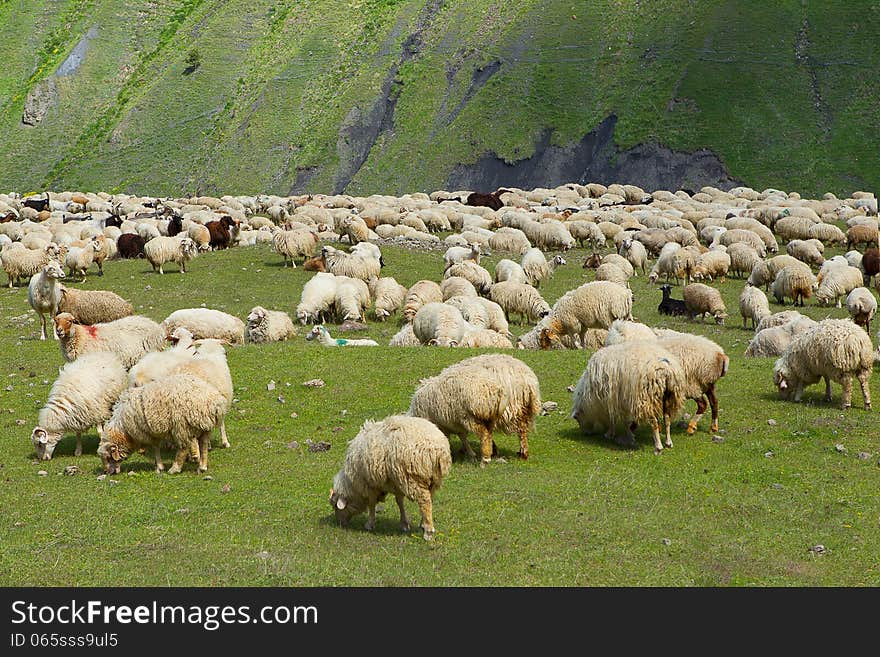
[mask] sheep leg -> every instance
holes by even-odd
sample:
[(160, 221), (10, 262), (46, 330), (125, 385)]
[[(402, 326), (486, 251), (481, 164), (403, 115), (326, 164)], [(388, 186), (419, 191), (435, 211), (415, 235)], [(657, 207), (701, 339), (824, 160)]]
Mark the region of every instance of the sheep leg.
[(406, 514), (404, 503), (404, 495), (398, 493), (395, 497), (400, 513), (400, 527), (402, 531), (407, 532), (411, 531), (411, 526)]
[(673, 448), (673, 443), (671, 437), (671, 417), (669, 414), (665, 414), (664, 416), (666, 437), (665, 444), (667, 448)]
[(368, 518), (365, 524), (365, 529), (368, 531), (373, 531), (375, 524), (375, 515), (376, 507), (375, 503), (370, 503), (372, 504), (368, 504)]
[(842, 397), (842, 408), (847, 409), (851, 406), (852, 384), (852, 380), (851, 376), (845, 376), (842, 381), (843, 394)]
[(82, 455), (82, 441), (81, 434), (77, 432), (76, 436), (77, 440), (74, 455), (78, 457)]
[(868, 383), (871, 371), (870, 369), (866, 369), (859, 372), (858, 377), (865, 404), (865, 410), (871, 410), (871, 405), (870, 392)]
[(154, 454), (156, 466), (156, 472), (159, 473), (163, 472), (165, 469), (161, 459), (161, 452), (160, 447), (158, 444), (154, 446)]
[(824, 400), (828, 402), (832, 401), (832, 391), (831, 382), (828, 377), (824, 377), (825, 379), (826, 387)]
[(227, 448), (231, 447), (226, 431), (225, 424), (225, 420), (221, 420), (220, 427), (222, 447)]
[(203, 433), (199, 438), (199, 464), (198, 468), (199, 472), (206, 472), (208, 467), (208, 454), (210, 445), (211, 433), (210, 431)]
[(491, 462), (493, 437), (491, 432), (486, 426), (478, 426), (478, 435), (480, 439), (481, 449), (481, 467)]
[(164, 275), (163, 267), (160, 263), (158, 270), (160, 275)]
[(180, 472), (190, 452), (190, 446), (184, 446), (177, 451), (170, 469), (168, 470), (169, 474), (176, 474)]
[(653, 435), (655, 447), (655, 454), (660, 454), (663, 449), (663, 445), (660, 438), (660, 431), (659, 424), (656, 419), (652, 419), (651, 424)]
[(45, 317), (42, 313), (38, 313), (40, 318), (41, 324), (41, 335), (40, 340), (46, 340), (46, 322)]
[(527, 460), (529, 455), (528, 440), (528, 429), (521, 429), (518, 433), (520, 440), (520, 449), (518, 453), (520, 459)]
[(419, 506), (421, 514), (421, 526), (423, 530), (423, 538), (426, 540), (432, 540), (435, 533), (432, 514), (432, 499), (431, 492), (425, 488), (417, 491), (415, 500)]
[(712, 423), (709, 429), (713, 432), (718, 432), (718, 417), (719, 413), (718, 408), (718, 401), (715, 392), (715, 387), (713, 383), (709, 387), (706, 393), (711, 407)]
[(467, 439), (467, 433), (459, 434), (461, 443), (461, 453), (465, 454), (472, 459), (476, 459), (476, 454), (470, 445)]
[[(687, 434), (692, 435), (695, 433), (698, 423), (705, 412), (708, 405), (707, 401), (705, 397), (700, 397), (699, 399), (695, 400), (697, 404), (697, 409), (696, 413), (689, 422), (687, 428)], [(714, 419), (714, 409), (713, 411), (713, 421)]]

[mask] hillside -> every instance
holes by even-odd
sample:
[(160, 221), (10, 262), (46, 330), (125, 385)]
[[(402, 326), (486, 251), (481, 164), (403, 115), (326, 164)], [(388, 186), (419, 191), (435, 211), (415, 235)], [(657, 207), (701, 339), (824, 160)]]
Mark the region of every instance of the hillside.
[(738, 1), (565, 2), (545, 0), (430, 0), (268, 1), (156, 0), (120, 3), (109, 0), (0, 0), (0, 37), (5, 48), (0, 85), (0, 190), (98, 189), (159, 194), (345, 192), (356, 194), (507, 185), (534, 187), (575, 180), (634, 182), (648, 188), (746, 183), (760, 189), (770, 186), (816, 194), (877, 188), (880, 172), (871, 144), (880, 121), (876, 35), (880, 21), (874, 2)]

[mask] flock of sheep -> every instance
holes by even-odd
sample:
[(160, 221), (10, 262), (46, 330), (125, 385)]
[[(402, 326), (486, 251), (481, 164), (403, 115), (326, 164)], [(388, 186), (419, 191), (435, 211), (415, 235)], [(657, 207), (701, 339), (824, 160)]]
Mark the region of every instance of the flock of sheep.
[[(802, 199), (797, 193), (746, 188), (648, 193), (632, 185), (570, 184), (551, 189), (501, 189), (492, 194), (443, 191), (402, 196), (235, 196), (166, 199), (99, 194), (0, 195), (0, 261), (10, 284), (28, 280), (28, 303), (40, 315), (42, 340), (50, 318), (65, 362), (31, 435), (38, 458), (49, 459), (62, 436), (75, 433), (80, 456), (82, 434), (97, 426), (104, 470), (112, 475), (133, 451), (153, 449), (157, 470), (164, 470), (159, 447), (170, 444), (176, 452), (170, 472), (179, 472), (189, 458), (205, 471), (212, 431), (219, 428), (223, 445), (229, 446), (224, 420), (234, 397), (225, 345), (282, 341), (296, 336), (295, 322), (313, 325), (306, 338), (324, 346), (379, 346), (373, 339), (333, 339), (325, 323), (387, 321), (399, 313), (401, 326), (388, 345), (595, 350), (574, 390), (571, 416), (585, 432), (604, 432), (608, 438), (632, 445), (637, 426), (651, 426), (656, 453), (672, 446), (671, 425), (689, 398), (698, 404), (686, 430), (692, 434), (705, 411), (711, 410), (711, 431), (718, 431), (717, 381), (728, 372), (729, 358), (718, 344), (701, 336), (648, 326), (634, 321), (630, 279), (641, 274), (663, 291), (658, 313), (713, 319), (722, 326), (729, 313), (714, 282), (731, 277), (745, 278), (739, 301), (741, 318), (756, 330), (745, 356), (778, 358), (771, 374), (782, 398), (800, 401), (805, 388), (824, 379), (829, 400), (832, 380), (843, 386), (842, 406), (850, 407), (853, 376), (859, 381), (866, 409), (870, 408), (869, 380), (875, 353), (868, 332), (877, 304), (869, 282), (879, 272), (877, 198), (862, 191), (845, 198)], [(474, 457), (467, 435), (479, 437), (481, 464), (493, 459), (495, 431), (519, 435), (521, 458), (529, 458), (528, 435), (542, 407), (538, 379), (528, 366), (510, 355), (493, 353), (464, 359), (423, 382), (414, 390), (408, 413), (363, 424), (333, 482), (330, 501), (340, 522), (365, 511), (373, 528), (376, 504), (392, 492), (407, 530), (404, 497), (419, 504), (425, 538), (433, 536), (432, 498), (451, 466), (449, 436), (459, 436), (462, 451)], [(304, 286), (293, 315), (256, 306), (244, 320), (211, 308), (186, 308), (173, 312), (161, 324), (134, 314), (132, 304), (110, 291), (75, 289), (62, 283), (118, 257), (145, 257), (160, 275), (171, 261), (184, 273), (186, 262), (207, 250), (268, 244), (285, 262), (314, 273)], [(421, 279), (408, 287), (382, 274), (384, 243), (401, 243), (437, 253), (438, 280)], [(593, 278), (549, 303), (539, 291), (578, 243), (593, 250), (583, 263)], [(794, 310), (772, 313), (764, 288), (780, 303), (846, 306), (852, 320), (828, 319), (817, 322)], [(491, 273), (479, 263), (488, 252), (505, 253)], [(845, 245), (850, 251), (825, 260), (825, 248)], [(510, 331), (512, 319), (528, 326), (517, 336)], [(673, 298), (671, 280), (681, 285), (681, 299)]]

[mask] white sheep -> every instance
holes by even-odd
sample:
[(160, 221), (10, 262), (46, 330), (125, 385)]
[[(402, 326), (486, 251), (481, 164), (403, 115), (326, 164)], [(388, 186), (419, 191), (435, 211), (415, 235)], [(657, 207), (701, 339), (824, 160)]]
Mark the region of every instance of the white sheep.
[(378, 278), (381, 270), (381, 264), (379, 259), (361, 252), (355, 253), (346, 253), (325, 244), (321, 251), (329, 273), (359, 279), (367, 283), (373, 278)]
[(111, 416), (112, 408), (127, 385), (127, 376), (123, 365), (112, 352), (100, 352), (87, 354), (65, 365), (61, 370), (49, 393), (48, 400), (39, 413), (37, 426), (33, 429), (31, 437), (39, 460), (50, 460), (58, 443), (66, 432), (76, 433), (76, 446), (74, 454), (79, 457), (82, 452), (81, 435), (93, 427), (97, 427), (98, 435), (102, 436), (102, 426)]
[(731, 258), (726, 252), (718, 250), (711, 250), (698, 256), (693, 272), (694, 280), (699, 281), (705, 280), (710, 281), (718, 277), (723, 282), (728, 273), (731, 262)]
[(181, 273), (186, 273), (186, 263), (196, 257), (198, 253), (197, 243), (188, 237), (170, 237), (160, 236), (151, 240), (144, 245), (144, 255), (152, 267), (154, 272), (158, 271), (159, 275), (164, 273), (163, 267), (165, 263), (172, 262), (178, 264)]
[(806, 299), (810, 298), (816, 285), (816, 278), (812, 273), (809, 267), (800, 261), (794, 261), (798, 264), (786, 265), (779, 270), (771, 286), (771, 292), (778, 303), (784, 303), (785, 298), (790, 298), (795, 305), (803, 306)]
[(846, 299), (846, 307), (851, 317), (856, 324), (865, 328), (866, 332), (870, 333), (870, 322), (877, 310), (877, 301), (872, 293), (868, 288), (862, 287), (857, 287), (850, 292)]
[(239, 318), (218, 310), (206, 308), (190, 308), (173, 311), (161, 324), (166, 336), (171, 334), (175, 329), (182, 326), (191, 332), (195, 339), (211, 338), (221, 340), (225, 340), (231, 344), (240, 344), (244, 342), (245, 323)]
[(273, 233), (272, 238), (273, 249), (283, 257), (283, 266), (286, 267), (289, 259), (293, 268), (296, 268), (296, 257), (308, 258), (314, 256), (318, 241), (317, 235), (307, 227), (297, 229), (289, 230), (279, 230)]
[(520, 229), (512, 227), (502, 227), (497, 229), (489, 240), (488, 247), (494, 251), (508, 252), (518, 254), (523, 254), (532, 246), (529, 240), (524, 233)]
[(520, 441), (519, 457), (526, 460), (529, 456), (528, 435), (541, 408), (541, 400), (538, 379), (529, 366), (513, 357), (501, 354), (489, 354), (466, 359), (447, 367), (435, 376), (421, 381), (413, 395), (408, 414), (424, 418), (434, 423), (447, 435), (459, 435), (463, 449), (471, 458), (475, 456), (467, 438), (468, 433), (473, 433), (480, 438), (482, 465), (490, 462), (493, 452), (493, 432), (498, 430), (508, 434), (517, 433)]
[(332, 273), (318, 272), (305, 284), (302, 290), (300, 300), (296, 310), (296, 315), (301, 324), (325, 322), (335, 301), (337, 285), (337, 278)]
[(65, 258), (65, 265), (68, 269), (71, 277), (76, 273), (83, 277), (81, 282), (86, 282), (87, 271), (95, 260), (95, 255), (102, 249), (98, 243), (90, 241), (87, 245), (81, 247), (71, 246)]
[(582, 345), (586, 343), (588, 330), (595, 328), (608, 329), (615, 319), (632, 319), (632, 310), (633, 296), (630, 290), (608, 281), (593, 281), (568, 292), (558, 299), (551, 310), (547, 324), (540, 332), (540, 341), (542, 349), (548, 349), (565, 336), (579, 337)]
[(820, 322), (813, 328), (795, 337), (774, 366), (774, 381), (782, 399), (791, 399), (797, 403), (801, 400), (805, 387), (814, 384), (824, 377), (826, 384), (825, 401), (831, 401), (831, 380), (838, 382), (843, 386), (842, 409), (851, 407), (852, 377), (856, 377), (861, 385), (866, 411), (871, 408), (869, 384), (873, 361), (873, 347), (867, 333), (860, 327), (848, 320), (827, 319)]
[(444, 265), (444, 270), (447, 269), (452, 265), (469, 259), (479, 265), (482, 252), (479, 244), (472, 243), (467, 247), (461, 247), (455, 246), (448, 248), (443, 257)]
[(466, 330), (460, 344), (458, 346), (464, 348), (495, 348), (512, 349), (513, 345), (508, 337), (496, 331), (489, 329), (476, 327), (471, 329)]
[(536, 287), (540, 287), (541, 282), (552, 277), (557, 267), (566, 264), (565, 259), (559, 255), (555, 256), (549, 261), (547, 261), (542, 251), (537, 248), (530, 248), (522, 257), (520, 264), (527, 278), (528, 283)]
[(8, 287), (13, 288), (13, 282), (17, 283), (22, 280), (29, 280), (34, 275), (40, 272), (44, 266), (52, 260), (61, 258), (63, 251), (55, 243), (50, 243), (42, 249), (33, 251), (22, 247), (13, 248), (16, 242), (0, 250), (0, 263), (8, 277)]
[(370, 339), (336, 339), (331, 336), (329, 330), (322, 325), (315, 325), (306, 336), (307, 341), (317, 340), (321, 345), (330, 347), (347, 346), (378, 346), (377, 341)]
[(413, 319), (413, 331), (422, 344), (449, 347), (457, 346), (460, 342), (467, 327), (467, 323), (458, 309), (445, 303), (432, 302), (424, 305), (416, 313)]
[(378, 422), (366, 421), (357, 435), (348, 445), (342, 469), (334, 476), (330, 497), (337, 521), (346, 526), (352, 517), (366, 510), (370, 514), (364, 528), (371, 532), (375, 525), (376, 505), (389, 493), (394, 494), (400, 513), (400, 526), (403, 531), (410, 532), (410, 524), (405, 512), (404, 497), (414, 501), (420, 508), (423, 537), (429, 541), (435, 533), (433, 521), (433, 497), (451, 468), (452, 460), (447, 438), (434, 424), (421, 418), (395, 415)]
[(84, 290), (71, 288), (61, 285), (60, 296), (57, 313), (66, 312), (72, 314), (76, 323), (90, 325), (113, 321), (133, 314), (133, 308), (132, 304), (113, 292), (105, 290)]
[(440, 288), (442, 295), (442, 300), (445, 301), (454, 296), (469, 296), (478, 297), (476, 289), (471, 282), (464, 278), (456, 276), (442, 280), (440, 284)]
[(507, 281), (493, 284), (489, 294), (491, 300), (502, 308), (508, 321), (515, 315), (519, 315), (522, 322), (526, 320), (535, 322), (550, 314), (550, 306), (535, 288), (527, 284)]
[(60, 313), (54, 317), (56, 335), (59, 339), (61, 352), (65, 360), (70, 362), (85, 354), (100, 351), (109, 351), (115, 353), (127, 371), (146, 353), (160, 350), (165, 342), (165, 333), (160, 325), (146, 317), (135, 315), (108, 322), (91, 325), (76, 324), (71, 313)]
[[(427, 280), (420, 280), (409, 289), (405, 298), (403, 315), (406, 322), (412, 322), (414, 317), (420, 308), (429, 303), (439, 303), (443, 301), (444, 295), (440, 285), (433, 281)], [(459, 277), (447, 276), (446, 279), (459, 278)]]
[(624, 444), (635, 445), (632, 425), (648, 423), (652, 429), (656, 454), (663, 450), (660, 434), (661, 422), (665, 425), (666, 447), (673, 447), (670, 430), (672, 420), (678, 413), (683, 403), (686, 383), (684, 372), (678, 360), (667, 350), (652, 340), (638, 340), (605, 347), (593, 354), (575, 387), (571, 417), (576, 420), (583, 432), (592, 433), (604, 430), (607, 438), (616, 439), (618, 427), (625, 431)]
[(264, 343), (284, 341), (296, 336), (296, 330), (290, 317), (286, 312), (268, 310), (261, 306), (256, 306), (248, 314), (244, 337), (246, 342), (253, 343)]
[(625, 258), (631, 265), (634, 271), (633, 275), (638, 277), (637, 270), (641, 269), (644, 275), (647, 273), (647, 262), (648, 258), (647, 251), (642, 243), (636, 240), (629, 238), (625, 238), (621, 243), (618, 249), (618, 254)]
[(752, 328), (756, 329), (759, 322), (765, 317), (770, 316), (769, 302), (767, 296), (760, 288), (746, 284), (741, 293), (739, 299), (739, 306), (743, 321), (743, 329), (747, 328), (747, 321), (751, 320)]
[(809, 265), (821, 266), (825, 260), (821, 250), (813, 242), (806, 240), (791, 240), (786, 247), (786, 253)]
[[(51, 320), (58, 312), (58, 307), (61, 300), (62, 285), (58, 282), (66, 277), (60, 264), (55, 261), (51, 261), (43, 267), (41, 272), (31, 277), (28, 288), (28, 301), (30, 305), (38, 314), (41, 322), (41, 341), (46, 339), (46, 313)], [(53, 337), (58, 338), (53, 330)]]
[(501, 259), (496, 264), (494, 270), (494, 275), (493, 279), (495, 283), (507, 281), (510, 282), (528, 284), (528, 277), (520, 264), (510, 259)]
[(389, 346), (396, 347), (416, 347), (422, 344), (413, 332), (413, 328), (411, 323), (405, 323), (401, 329), (389, 340)]
[(608, 346), (634, 340), (652, 340), (656, 338), (654, 330), (642, 323), (618, 319), (613, 322), (607, 332), (604, 342), (604, 346)]
[(161, 380), (154, 381), (141, 387), (129, 388), (122, 394), (104, 431), (98, 449), (106, 474), (120, 474), (120, 463), (141, 447), (152, 447), (156, 455), (156, 470), (161, 471), (165, 469), (159, 457), (158, 446), (164, 441), (170, 442), (177, 452), (168, 473), (173, 474), (180, 472), (188, 455), (199, 455), (199, 472), (206, 472), (211, 433), (214, 427), (221, 424), (229, 403), (218, 389), (201, 378), (190, 374), (173, 374)]
[(712, 316), (718, 325), (723, 325), (727, 315), (725, 305), (718, 290), (709, 286), (699, 283), (693, 283), (684, 287), (682, 293), (685, 304), (691, 319), (695, 319), (699, 315), (702, 322), (707, 315)]
[(819, 305), (826, 305), (835, 302), (837, 308), (841, 308), (841, 300), (853, 290), (863, 286), (863, 275), (861, 270), (847, 265), (833, 268), (824, 276), (816, 291), (816, 299)]
[(408, 291), (406, 287), (400, 284), (392, 277), (384, 277), (371, 281), (369, 288), (370, 293), (373, 299), (375, 317), (381, 321), (384, 321), (402, 307)]
[(492, 284), (492, 278), (488, 271), (473, 261), (467, 260), (452, 265), (444, 271), (443, 279), (455, 276), (464, 278), (471, 282), (479, 294), (487, 294)]

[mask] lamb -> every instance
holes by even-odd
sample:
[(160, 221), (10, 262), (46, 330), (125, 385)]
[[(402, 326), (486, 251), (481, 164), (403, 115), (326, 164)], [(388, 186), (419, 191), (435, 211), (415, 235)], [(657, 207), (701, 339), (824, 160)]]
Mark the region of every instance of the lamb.
[(370, 305), (371, 299), (367, 284), (362, 280), (345, 276), (337, 276), (337, 284), (334, 304), (337, 314), (341, 321), (366, 321), (365, 310)]
[(528, 284), (528, 277), (520, 264), (510, 259), (501, 259), (496, 264), (494, 271), (494, 282), (496, 283), (505, 281), (519, 283)]
[(523, 255), (520, 263), (529, 284), (539, 288), (542, 282), (552, 277), (557, 267), (566, 264), (566, 260), (559, 255), (555, 256), (548, 262), (540, 249), (536, 248), (531, 248)]
[(631, 265), (634, 270), (633, 275), (638, 276), (637, 271), (640, 268), (645, 275), (647, 272), (647, 262), (648, 258), (647, 251), (642, 243), (631, 238), (627, 238), (622, 241), (618, 250), (618, 254), (625, 258)]
[(741, 293), (739, 299), (739, 306), (743, 321), (743, 329), (747, 328), (747, 321), (751, 319), (752, 327), (755, 330), (760, 321), (771, 314), (769, 307), (769, 302), (766, 295), (760, 288), (746, 284)]
[(403, 531), (410, 532), (410, 524), (405, 512), (404, 496), (419, 505), (424, 539), (431, 540), (435, 532), (433, 521), (433, 497), (451, 468), (452, 460), (448, 441), (445, 435), (430, 422), (421, 418), (395, 415), (378, 422), (366, 421), (355, 438), (349, 442), (342, 468), (334, 477), (329, 499), (340, 525), (346, 526), (352, 517), (366, 510), (370, 516), (364, 526), (369, 532), (374, 529), (376, 505), (389, 493), (394, 494), (400, 513), (400, 524)]
[(855, 287), (849, 294), (846, 299), (846, 306), (849, 313), (854, 322), (859, 326), (865, 327), (866, 332), (870, 333), (870, 322), (877, 310), (877, 301), (869, 289), (864, 287)]
[(68, 269), (71, 277), (76, 273), (83, 277), (81, 282), (86, 282), (87, 271), (94, 261), (96, 253), (100, 251), (101, 247), (96, 242), (90, 241), (85, 247), (70, 247), (65, 259), (65, 265)]
[(315, 255), (315, 251), (318, 241), (317, 234), (306, 228), (290, 230), (279, 230), (272, 235), (272, 242), (274, 250), (283, 256), (283, 266), (287, 267), (288, 258), (293, 268), (296, 268), (296, 258), (298, 257), (309, 258)]
[(186, 263), (196, 257), (198, 253), (196, 242), (189, 238), (169, 237), (160, 236), (151, 240), (144, 245), (144, 255), (152, 267), (154, 272), (158, 271), (159, 274), (164, 274), (163, 265), (170, 262), (178, 264), (181, 274), (186, 274)]
[(415, 335), (411, 323), (405, 323), (401, 329), (390, 339), (389, 346), (394, 347), (408, 347), (421, 346), (421, 343)]
[(322, 254), (326, 263), (328, 271), (334, 274), (359, 279), (368, 283), (371, 279), (380, 277), (381, 266), (380, 259), (358, 253), (347, 253), (325, 245), (322, 249)]
[(851, 407), (852, 377), (856, 376), (861, 386), (866, 410), (871, 408), (869, 384), (873, 361), (873, 348), (869, 336), (862, 328), (847, 320), (826, 319), (812, 329), (795, 337), (787, 349), (774, 365), (774, 381), (782, 399), (800, 402), (805, 388), (824, 377), (826, 384), (825, 401), (831, 401), (831, 380), (838, 382), (843, 386), (842, 409)]
[(208, 338), (224, 340), (231, 344), (240, 344), (244, 342), (245, 323), (237, 317), (221, 311), (207, 308), (191, 308), (187, 309), (180, 309), (171, 313), (161, 324), (164, 334), (169, 337), (177, 327), (183, 327), (190, 331), (195, 339), (203, 339)]
[(439, 283), (443, 301), (455, 296), (467, 296), (478, 297), (476, 289), (470, 281), (464, 278), (455, 276), (445, 279)]
[(158, 446), (164, 441), (170, 442), (176, 449), (174, 461), (168, 472), (174, 474), (181, 471), (187, 456), (199, 452), (199, 472), (207, 471), (208, 454), (212, 429), (220, 424), (230, 403), (218, 389), (198, 376), (181, 373), (137, 387), (127, 389), (121, 396), (105, 429), (98, 448), (105, 472), (111, 475), (121, 473), (120, 463), (140, 447), (153, 447), (156, 454), (157, 471), (165, 470), (158, 453)]
[[(43, 267), (41, 272), (31, 277), (28, 288), (28, 301), (30, 305), (38, 314), (41, 324), (41, 340), (46, 340), (46, 312), (52, 319), (58, 312), (58, 308), (61, 298), (62, 285), (58, 282), (66, 277), (60, 264), (55, 261), (51, 261)], [(57, 339), (57, 335), (53, 332), (53, 336)]]
[(617, 427), (622, 427), (626, 433), (624, 444), (635, 446), (632, 426), (649, 422), (652, 428), (656, 455), (664, 450), (660, 437), (660, 422), (666, 425), (666, 447), (673, 447), (670, 432), (671, 422), (683, 405), (686, 382), (684, 371), (676, 357), (653, 340), (628, 342), (609, 346), (599, 350), (591, 357), (583, 374), (575, 387), (571, 417), (576, 420), (584, 433), (591, 433), (606, 429), (606, 438), (615, 438)]
[(522, 320), (537, 321), (550, 314), (550, 307), (537, 290), (530, 285), (508, 281), (494, 284), (490, 290), (490, 299), (501, 307), (504, 311), (506, 318), (509, 322), (514, 314), (519, 314)]
[(296, 310), (297, 319), (304, 325), (311, 321), (313, 323), (326, 321), (329, 312), (335, 301), (337, 284), (336, 277), (330, 273), (316, 273), (304, 286), (301, 294), (301, 298)]
[(786, 253), (809, 265), (821, 266), (824, 263), (825, 259), (821, 251), (814, 244), (809, 241), (803, 240), (791, 240), (786, 247)]
[[(428, 303), (439, 303), (443, 301), (444, 297), (441, 286), (434, 282), (429, 280), (420, 280), (409, 289), (405, 298), (403, 315), (406, 322), (411, 323), (418, 310)], [(450, 280), (454, 276), (444, 277)]]
[(837, 309), (841, 307), (841, 300), (853, 290), (862, 286), (863, 280), (862, 272), (858, 269), (847, 265), (833, 268), (823, 278), (816, 292), (816, 298), (819, 305), (826, 305), (835, 301)]
[(725, 305), (718, 290), (700, 283), (693, 283), (683, 288), (683, 298), (691, 319), (695, 319), (699, 315), (703, 322), (707, 314), (714, 317), (716, 323), (723, 326), (727, 314)]
[(726, 252), (713, 250), (701, 254), (696, 260), (696, 264), (693, 271), (695, 281), (701, 281), (705, 280), (710, 281), (718, 277), (723, 283), (730, 267), (731, 261), (730, 257)]
[(13, 288), (13, 282), (17, 283), (22, 280), (29, 280), (33, 276), (41, 272), (43, 267), (48, 264), (51, 260), (60, 257), (59, 247), (52, 242), (42, 249), (33, 251), (25, 248), (11, 248), (7, 247), (0, 251), (0, 263), (8, 277), (8, 287)]
[(582, 345), (586, 342), (587, 332), (593, 328), (609, 328), (615, 319), (632, 319), (632, 310), (633, 296), (630, 290), (608, 281), (594, 281), (583, 285), (563, 295), (552, 308), (547, 325), (540, 333), (541, 348), (547, 349), (564, 336), (578, 336)]
[(133, 314), (133, 308), (132, 304), (113, 292), (104, 290), (82, 290), (71, 288), (61, 285), (59, 303), (56, 311), (69, 313), (74, 317), (74, 321), (79, 324), (91, 325), (113, 321)]
[(56, 335), (60, 341), (61, 353), (65, 360), (70, 362), (85, 354), (100, 351), (109, 351), (115, 353), (127, 371), (147, 352), (160, 350), (165, 343), (165, 334), (161, 326), (146, 317), (135, 315), (108, 322), (91, 325), (78, 325), (70, 313), (60, 313), (54, 317)]
[(481, 446), (481, 466), (489, 463), (493, 454), (493, 433), (497, 430), (507, 434), (516, 433), (520, 441), (519, 457), (526, 460), (529, 456), (528, 435), (541, 408), (541, 400), (538, 380), (531, 368), (517, 359), (503, 354), (487, 354), (466, 359), (445, 368), (436, 376), (422, 380), (412, 397), (408, 415), (424, 418), (432, 422), (447, 436), (455, 434), (460, 437), (462, 449), (471, 457), (475, 456), (466, 436), (471, 432), (479, 437)]
[(376, 318), (383, 322), (389, 317), (402, 307), (407, 293), (407, 288), (400, 284), (392, 277), (378, 278), (371, 282), (369, 287), (370, 293), (374, 300), (374, 311)]
[(306, 336), (307, 341), (318, 340), (319, 344), (330, 347), (347, 346), (378, 346), (377, 342), (371, 339), (334, 339), (323, 325), (315, 325)]
[(464, 261), (452, 265), (444, 271), (443, 279), (455, 276), (459, 276), (464, 278), (471, 282), (479, 293), (484, 295), (488, 293), (492, 285), (492, 278), (488, 271), (479, 265), (471, 261)]
[(413, 318), (413, 331), (422, 344), (450, 347), (456, 346), (460, 343), (466, 329), (467, 325), (461, 313), (457, 308), (444, 303), (432, 302), (421, 307)]
[(518, 254), (523, 254), (530, 249), (532, 245), (523, 231), (517, 228), (504, 226), (498, 229), (489, 239), (488, 246), (493, 251), (497, 251), (508, 252)]
[(445, 253), (443, 258), (444, 262), (444, 270), (449, 268), (452, 265), (469, 259), (479, 265), (481, 254), (480, 244), (472, 243), (467, 248), (454, 246), (449, 248)]
[(99, 352), (85, 355), (73, 362), (67, 363), (61, 370), (51, 389), (46, 404), (39, 412), (38, 425), (33, 429), (31, 437), (39, 460), (50, 460), (58, 443), (66, 432), (76, 433), (75, 457), (82, 454), (81, 434), (96, 426), (99, 437), (103, 434), (101, 426), (110, 418), (113, 406), (126, 387), (127, 379), (125, 370), (117, 357), (110, 352)]
[(293, 322), (288, 314), (282, 311), (271, 311), (257, 305), (248, 314), (244, 337), (245, 342), (259, 344), (273, 342), (284, 341), (296, 336), (296, 331)]

